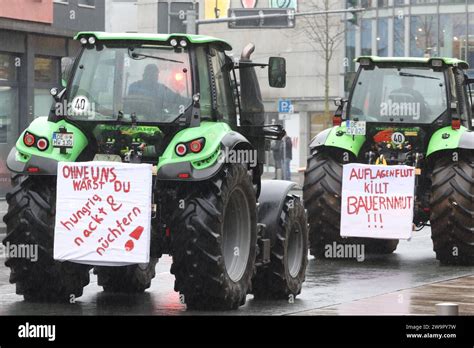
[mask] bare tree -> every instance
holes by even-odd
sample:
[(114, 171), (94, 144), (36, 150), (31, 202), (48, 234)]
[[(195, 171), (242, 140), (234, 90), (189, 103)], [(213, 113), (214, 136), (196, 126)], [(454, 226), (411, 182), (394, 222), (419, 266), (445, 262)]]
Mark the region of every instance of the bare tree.
[[(345, 25), (341, 22), (340, 17), (336, 15), (325, 14), (316, 16), (305, 16), (301, 18), (300, 30), (309, 40), (309, 42), (319, 56), (323, 59), (324, 65), (324, 110), (325, 116), (329, 116), (330, 110), (329, 104), (330, 82), (330, 66), (335, 53), (337, 49), (344, 40), (345, 29)], [(311, 0), (304, 3), (307, 11), (328, 11), (340, 9), (340, 2), (332, 0)]]
[(425, 56), (431, 56), (436, 53), (437, 47), (437, 39), (438, 35), (437, 30), (438, 30), (437, 19), (435, 16), (428, 15), (424, 16), (414, 17), (418, 20), (416, 22), (412, 21), (413, 28), (410, 34), (410, 38), (411, 42), (416, 42), (416, 48), (422, 50)]

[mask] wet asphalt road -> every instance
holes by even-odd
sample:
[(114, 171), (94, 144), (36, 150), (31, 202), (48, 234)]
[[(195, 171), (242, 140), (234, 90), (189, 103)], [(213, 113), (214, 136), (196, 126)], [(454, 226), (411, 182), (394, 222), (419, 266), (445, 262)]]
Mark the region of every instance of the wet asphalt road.
[(187, 311), (185, 305), (180, 304), (178, 294), (173, 291), (174, 278), (169, 272), (171, 259), (167, 256), (160, 259), (156, 269), (157, 275), (148, 291), (141, 295), (120, 295), (103, 293), (97, 283), (96, 277), (91, 274), (91, 282), (84, 290), (84, 295), (73, 304), (45, 304), (24, 302), (22, 297), (15, 294), (14, 286), (8, 283), (9, 269), (3, 265), (4, 259), (0, 260), (0, 315), (203, 315), (210, 314), (233, 315), (303, 315), (307, 312), (314, 309), (411, 288), (427, 284), (474, 274), (474, 267), (448, 267), (439, 265), (433, 252), (429, 228), (417, 233), (410, 242), (401, 241), (395, 255), (369, 256), (365, 261), (360, 263), (354, 260), (345, 260), (317, 261), (311, 257), (308, 265), (306, 280), (302, 293), (292, 304), (285, 301), (276, 301), (262, 302), (253, 300), (251, 294), (247, 298), (247, 304), (236, 311), (222, 312)]

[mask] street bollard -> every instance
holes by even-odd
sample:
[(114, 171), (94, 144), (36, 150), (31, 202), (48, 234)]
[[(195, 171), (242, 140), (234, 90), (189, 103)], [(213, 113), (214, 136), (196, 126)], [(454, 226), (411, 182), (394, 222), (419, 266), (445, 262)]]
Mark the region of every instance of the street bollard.
[(436, 304), (436, 315), (441, 316), (458, 316), (459, 314), (459, 307), (457, 304), (453, 303), (438, 303), (440, 304)]

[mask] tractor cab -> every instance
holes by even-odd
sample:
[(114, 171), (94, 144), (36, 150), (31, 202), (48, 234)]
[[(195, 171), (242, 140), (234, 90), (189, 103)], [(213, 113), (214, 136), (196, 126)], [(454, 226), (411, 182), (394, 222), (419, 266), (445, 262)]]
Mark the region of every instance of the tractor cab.
[(427, 148), (430, 137), (441, 127), (449, 127), (453, 130), (472, 129), (472, 104), (467, 73), (468, 63), (455, 59), (433, 58), (396, 58), (360, 57), (357, 61), (360, 65), (348, 102), (343, 100), (338, 102), (339, 108), (334, 120), (336, 125), (345, 122), (348, 134), (365, 136), (368, 141), (365, 145), (369, 163), (401, 164), (414, 165), (416, 153), (424, 154), (422, 149)]
[(426, 124), (436, 123), (438, 125), (449, 123), (452, 119), (458, 120), (466, 127), (470, 127), (468, 121), (471, 117), (470, 101), (467, 97), (468, 79), (466, 75), (467, 63), (454, 59), (444, 59), (440, 58), (424, 59), (411, 58), (403, 59), (396, 59), (372, 57), (362, 57), (357, 60), (360, 66), (352, 92), (348, 110), (348, 114), (352, 119), (375, 123)]
[[(58, 112), (57, 108), (50, 113), (49, 121), (54, 122), (64, 119), (74, 123), (87, 134), (92, 134), (88, 161), (98, 154), (119, 156), (122, 161), (156, 163), (156, 158), (162, 155), (173, 137), (182, 129), (199, 127), (202, 122), (223, 122), (248, 138), (263, 139), (263, 129), (264, 111), (254, 67), (270, 65), (252, 63), (249, 49), (238, 64), (224, 52), (232, 48), (224, 41), (210, 37), (180, 34), (169, 35), (125, 33), (81, 32), (75, 37), (82, 45), (82, 50), (66, 77), (63, 90), (54, 89), (52, 93), (59, 105), (67, 105)], [(269, 73), (270, 83), (278, 87), (285, 87), (284, 58), (272, 58)], [(69, 136), (67, 130), (56, 136), (56, 145), (68, 144)], [(193, 145), (196, 154), (204, 148), (205, 137)], [(237, 82), (236, 70), (240, 70), (242, 83)]]

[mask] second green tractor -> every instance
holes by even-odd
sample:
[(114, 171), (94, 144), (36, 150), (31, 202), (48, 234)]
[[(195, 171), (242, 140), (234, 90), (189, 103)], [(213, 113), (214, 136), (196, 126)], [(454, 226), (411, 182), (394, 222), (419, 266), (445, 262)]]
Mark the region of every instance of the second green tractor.
[(334, 127), (325, 130), (317, 135), (310, 144), (310, 156), (305, 174), (304, 193), (305, 206), (308, 210), (310, 229), (310, 251), (315, 257), (324, 258), (326, 246), (335, 242), (343, 244), (364, 244), (366, 252), (388, 254), (396, 251), (398, 240), (382, 239), (340, 238), (342, 179), (343, 165), (350, 163), (389, 165), (408, 165), (416, 168), (414, 220), (413, 225), (415, 230), (431, 225), (431, 235), (437, 259), (444, 264), (474, 265), (474, 130), (473, 106), (470, 87), (472, 83), (467, 74), (468, 64), (462, 60), (447, 58), (397, 58), (361, 57), (357, 60), (359, 67), (348, 100), (340, 99), (335, 102), (339, 107), (334, 116)]

